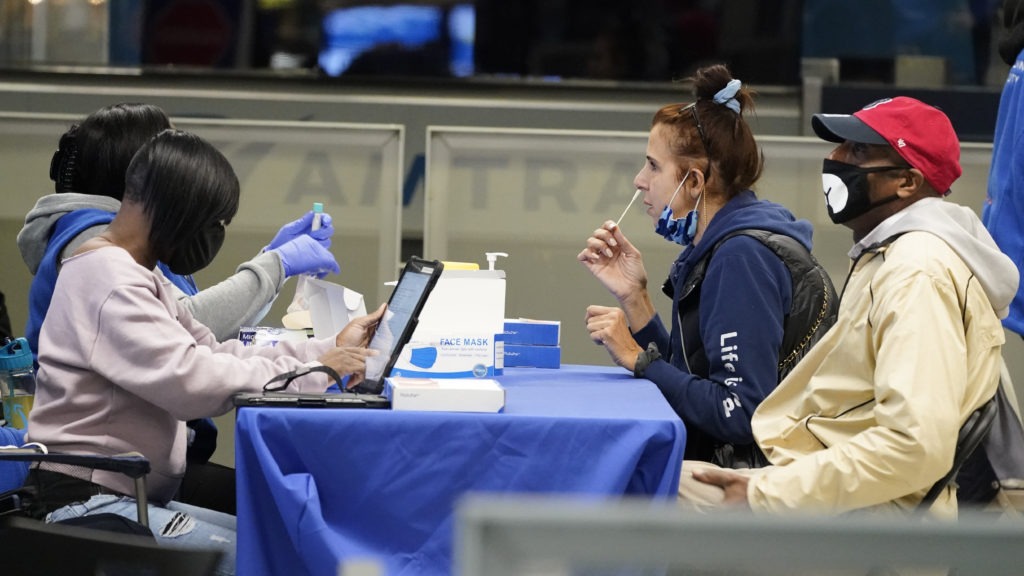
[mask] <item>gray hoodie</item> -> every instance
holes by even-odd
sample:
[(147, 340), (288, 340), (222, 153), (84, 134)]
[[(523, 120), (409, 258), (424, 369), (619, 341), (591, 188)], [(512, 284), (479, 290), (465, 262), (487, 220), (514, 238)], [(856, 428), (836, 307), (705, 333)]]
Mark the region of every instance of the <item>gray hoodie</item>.
[(1010, 304), (1016, 294), (1019, 281), (1019, 273), (1013, 261), (1000, 250), (978, 217), (971, 209), (936, 197), (919, 200), (887, 219), (854, 245), (849, 254), (855, 260), (867, 247), (901, 233), (915, 231), (930, 232), (946, 242), (978, 279), (999, 318), (1006, 318)]
[[(189, 296), (175, 288), (179, 301), (189, 308), (195, 318), (211, 329), (219, 341), (237, 337), (240, 326), (258, 324), (274, 301), (286, 278), (279, 256), (273, 252), (265, 252), (238, 266), (234, 275), (215, 285), (202, 290), (196, 296)], [(43, 257), (54, 225), (64, 215), (75, 210), (90, 208), (116, 212), (120, 206), (120, 201), (109, 197), (76, 193), (62, 193), (42, 196), (26, 216), (25, 224), (17, 237), (17, 243), (23, 259), (32, 274), (36, 273)], [(96, 226), (82, 232), (66, 246), (60, 260), (67, 258), (84, 242), (102, 232), (106, 226)]]

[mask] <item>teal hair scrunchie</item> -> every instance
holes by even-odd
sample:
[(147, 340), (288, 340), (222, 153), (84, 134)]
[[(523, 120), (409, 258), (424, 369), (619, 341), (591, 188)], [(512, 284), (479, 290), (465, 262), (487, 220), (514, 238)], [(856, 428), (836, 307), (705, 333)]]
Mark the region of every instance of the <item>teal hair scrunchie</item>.
[(713, 100), (716, 104), (724, 105), (738, 114), (740, 113), (741, 107), (739, 101), (735, 97), (742, 85), (741, 81), (737, 79), (733, 79), (728, 82), (726, 86), (714, 95)]

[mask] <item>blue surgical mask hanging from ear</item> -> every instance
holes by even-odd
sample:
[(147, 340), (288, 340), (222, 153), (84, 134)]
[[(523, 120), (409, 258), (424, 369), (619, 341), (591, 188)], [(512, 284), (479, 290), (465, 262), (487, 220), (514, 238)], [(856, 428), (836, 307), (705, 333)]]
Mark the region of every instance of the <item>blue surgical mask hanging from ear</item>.
[[(690, 175), (689, 171), (678, 186), (658, 219), (655, 231), (665, 239), (685, 247), (691, 244), (697, 232), (699, 216), (697, 205), (682, 218), (673, 218), (673, 212), (671, 205), (682, 186)], [(700, 199), (698, 196), (698, 205)]]

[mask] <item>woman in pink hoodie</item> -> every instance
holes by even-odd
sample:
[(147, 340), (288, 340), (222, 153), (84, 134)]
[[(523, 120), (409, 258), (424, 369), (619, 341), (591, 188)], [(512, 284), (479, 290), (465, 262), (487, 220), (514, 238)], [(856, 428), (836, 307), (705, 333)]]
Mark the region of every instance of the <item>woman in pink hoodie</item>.
[[(37, 394), (29, 425), (29, 439), (56, 451), (111, 455), (136, 451), (149, 458), (152, 468), (147, 484), (152, 531), (162, 545), (216, 546), (226, 551), (219, 574), (234, 574), (235, 517), (171, 501), (185, 470), (186, 420), (222, 415), (231, 409), (233, 394), (260, 390), (269, 379), (283, 372), (330, 369), (339, 374), (351, 374), (350, 385), (358, 383), (365, 368), (366, 344), (384, 309), (355, 320), (334, 338), (281, 344), (267, 348), (245, 347), (237, 340), (221, 342), (174, 295), (168, 280), (153, 270), (159, 260), (177, 274), (192, 274), (208, 265), (221, 247), (226, 228), (238, 209), (239, 183), (227, 159), (209, 143), (189, 133), (166, 129), (139, 150), (128, 169), (125, 195), (117, 215), (104, 232), (83, 244), (63, 264), (48, 313), (41, 329)], [(49, 521), (107, 512), (135, 517), (132, 480), (114, 473), (64, 467), (58, 469), (39, 467), (26, 482), (40, 485), (42, 509)], [(295, 381), (298, 389), (322, 392), (331, 383), (316, 371)]]

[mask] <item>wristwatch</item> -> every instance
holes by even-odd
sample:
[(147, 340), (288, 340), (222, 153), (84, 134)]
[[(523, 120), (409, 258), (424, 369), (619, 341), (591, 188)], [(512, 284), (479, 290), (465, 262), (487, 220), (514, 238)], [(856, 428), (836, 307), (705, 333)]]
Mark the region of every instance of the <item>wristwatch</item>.
[(661, 358), (661, 355), (656, 344), (652, 342), (648, 344), (647, 349), (641, 352), (637, 357), (633, 372), (635, 378), (643, 378), (646, 370), (652, 362)]

